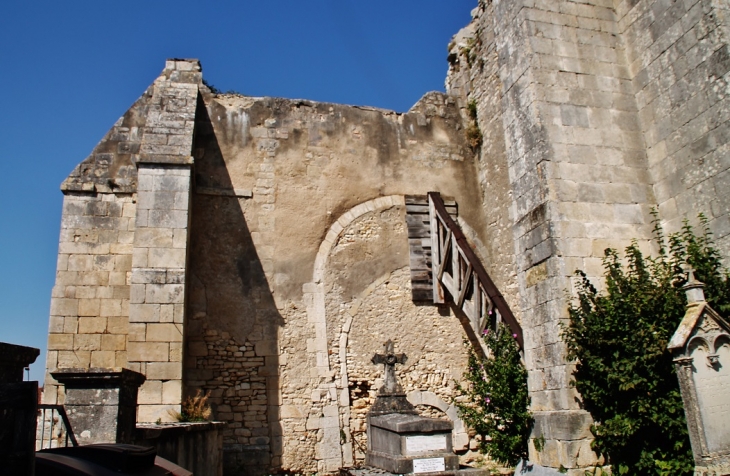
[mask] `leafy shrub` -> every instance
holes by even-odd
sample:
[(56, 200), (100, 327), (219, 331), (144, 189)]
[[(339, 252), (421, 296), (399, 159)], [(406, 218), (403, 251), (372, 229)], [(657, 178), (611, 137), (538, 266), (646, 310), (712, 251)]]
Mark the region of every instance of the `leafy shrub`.
[(499, 463), (514, 466), (522, 458), (527, 459), (529, 435), (533, 424), (533, 419), (528, 409), (530, 402), (527, 387), (527, 372), (521, 361), (518, 344), (507, 326), (501, 325), (496, 332), (487, 330), (483, 336), (489, 355), (486, 359), (481, 357), (470, 349), (468, 368), (463, 377), (467, 383), (465, 387), (457, 385), (459, 391), (466, 401), (457, 403), (460, 416), (466, 424), (482, 437), (479, 443), (479, 451), (488, 455)]
[(198, 389), (195, 396), (186, 398), (181, 405), (181, 412), (169, 410), (170, 415), (179, 422), (200, 422), (207, 421), (210, 417), (212, 412), (208, 400), (210, 393), (210, 391), (203, 395), (200, 389)]
[(658, 258), (644, 257), (635, 241), (625, 250), (625, 267), (615, 249), (606, 249), (603, 262), (606, 282), (606, 293), (600, 294), (582, 271), (575, 272), (581, 279), (577, 299), (569, 308), (570, 324), (562, 330), (569, 356), (577, 362), (573, 383), (581, 395), (584, 407), (593, 417), (594, 451), (605, 456), (615, 475), (669, 475), (692, 474), (693, 462), (681, 395), (671, 355), (666, 346), (685, 313), (686, 299), (682, 286), (687, 282), (682, 265), (687, 263), (694, 268), (696, 277), (705, 284), (709, 303), (720, 313), (730, 311), (730, 287), (727, 274), (722, 271), (719, 255), (713, 244), (706, 218), (700, 216), (704, 234), (697, 236), (686, 222), (681, 232), (668, 236), (668, 250), (655, 213), (655, 239), (659, 249)]

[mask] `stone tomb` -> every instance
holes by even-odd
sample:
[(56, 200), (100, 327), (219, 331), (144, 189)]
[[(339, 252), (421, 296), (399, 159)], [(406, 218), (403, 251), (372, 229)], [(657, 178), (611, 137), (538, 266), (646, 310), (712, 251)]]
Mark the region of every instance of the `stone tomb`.
[(65, 408), (80, 445), (99, 443), (133, 443), (136, 422), (137, 396), (139, 387), (145, 380), (145, 376), (137, 372), (124, 368), (91, 368), (89, 369), (59, 369), (51, 374), (57, 381), (65, 386)]
[(408, 400), (395, 374), (395, 365), (406, 363), (406, 354), (395, 354), (393, 342), (389, 340), (385, 345), (385, 354), (376, 354), (371, 361), (375, 364), (383, 364), (385, 368), (385, 380), (369, 413), (367, 427), (368, 438), (367, 465), (383, 469), (389, 472), (398, 474), (417, 473), (456, 472), (459, 467), (458, 456), (452, 452), (452, 434), (453, 424), (449, 421), (419, 416), (412, 404)]
[(712, 309), (705, 300), (702, 283), (696, 280), (690, 270), (688, 283), (685, 287), (688, 303), (685, 315), (668, 346), (672, 352), (680, 385), (695, 463), (695, 476), (710, 476), (730, 475), (730, 325)]

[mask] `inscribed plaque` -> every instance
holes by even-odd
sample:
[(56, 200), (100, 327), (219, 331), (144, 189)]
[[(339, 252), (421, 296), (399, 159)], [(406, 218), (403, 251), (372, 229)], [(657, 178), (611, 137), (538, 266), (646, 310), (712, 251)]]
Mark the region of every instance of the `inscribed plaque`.
[(447, 447), (446, 435), (440, 434), (442, 435), (428, 435), (406, 436), (406, 450), (407, 454), (441, 451), (445, 451)]
[(445, 460), (442, 456), (442, 458), (437, 458), (415, 459), (413, 461), (413, 473), (419, 473), (438, 472), (445, 471)]

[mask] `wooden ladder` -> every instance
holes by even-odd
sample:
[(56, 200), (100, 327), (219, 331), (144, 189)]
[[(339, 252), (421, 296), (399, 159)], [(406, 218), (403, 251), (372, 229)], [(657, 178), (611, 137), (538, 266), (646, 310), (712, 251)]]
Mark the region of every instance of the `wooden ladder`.
[(429, 192), (427, 197), (406, 197), (407, 220), (411, 253), (411, 273), (414, 301), (428, 301), (438, 305), (448, 304), (463, 324), (469, 338), (476, 347), (483, 349), (482, 333), (487, 329), (496, 329), (500, 322), (504, 322), (515, 336), (520, 348), (524, 348), (522, 329), (503, 297), (469, 244), (454, 218), (457, 211), (456, 202), (445, 203), (438, 192)]

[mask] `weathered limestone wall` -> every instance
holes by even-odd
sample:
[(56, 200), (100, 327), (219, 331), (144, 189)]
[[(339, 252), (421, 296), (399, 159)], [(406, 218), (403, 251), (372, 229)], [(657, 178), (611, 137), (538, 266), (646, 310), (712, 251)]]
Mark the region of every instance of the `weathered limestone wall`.
[[(333, 471), (354, 461), (352, 434), (358, 424), (349, 413), (357, 398), (351, 400), (348, 376), (351, 328), (359, 322), (355, 302), (380, 279), (409, 265), (402, 195), (438, 190), (462, 204), (460, 215), (484, 242), (486, 226), (478, 208), (479, 187), (470, 151), (465, 147), (460, 118), (453, 102), (436, 93), (425, 96), (408, 114), (304, 101), (205, 95), (207, 118), (199, 116), (196, 127), (195, 160), (195, 188), (191, 226), (190, 291), (186, 368), (188, 394), (196, 388), (210, 389), (216, 416), (231, 422), (223, 434), (229, 471), (249, 465), (281, 467), (299, 471)], [(436, 365), (444, 374), (435, 382), (424, 382), (418, 389), (440, 394), (451, 392), (451, 378), (459, 376), (465, 360), (460, 323), (453, 317), (437, 317), (436, 309), (413, 306), (406, 281), (392, 297), (376, 292), (364, 329), (383, 329), (382, 334), (393, 338), (398, 333), (403, 343), (443, 340), (428, 319), (439, 319), (450, 332), (449, 341), (460, 347)], [(374, 365), (361, 379), (375, 392), (377, 369)], [(420, 349), (411, 357), (425, 367), (425, 349)], [(403, 326), (403, 319), (416, 323), (423, 317), (423, 326)], [(394, 316), (394, 307), (407, 315)]]
[(615, 1), (617, 29), (624, 41), (630, 74), (638, 108), (640, 123), (646, 145), (649, 165), (661, 219), (669, 231), (677, 231), (685, 218), (697, 225), (697, 213), (703, 213), (709, 220), (709, 225), (724, 256), (730, 253), (730, 181), (729, 127), (730, 111), (728, 82), (730, 67), (729, 37), (730, 13), (727, 2), (708, 0), (670, 1), (643, 0), (639, 1)]
[[(727, 160), (726, 107), (727, 5), (711, 1), (614, 1), (610, 0), (479, 2), (471, 23), (458, 34), (450, 46), (450, 69), (446, 87), (464, 109), (473, 100), (485, 142), (481, 151), (482, 170), (497, 171), (481, 181), (485, 195), (504, 187), (505, 180), (494, 182), (500, 173), (508, 178), (510, 217), (515, 251), (532, 405), (537, 419), (533, 437), (546, 437), (544, 452), (531, 451), (532, 459), (552, 467), (578, 468), (596, 463), (588, 445), (590, 419), (579, 408), (578, 397), (568, 384), (572, 367), (566, 363), (558, 322), (567, 317), (564, 291), (570, 288), (570, 274), (580, 268), (596, 280), (602, 273), (600, 259), (606, 246), (622, 249), (635, 237), (644, 249), (650, 250), (651, 224), (650, 208), (658, 204), (661, 219), (674, 232), (685, 217), (693, 221), (700, 210), (707, 215), (722, 251), (727, 255), (727, 212), (728, 188), (723, 186)], [(496, 198), (492, 209), (506, 206)], [(502, 143), (498, 138), (501, 127), (505, 134)]]
[(49, 326), (49, 334), (44, 397), (45, 403), (62, 403), (64, 394), (49, 372), (59, 368), (127, 367), (127, 341), (130, 291), (129, 287), (135, 226), (136, 206), (135, 196), (137, 172), (131, 157), (140, 150), (140, 130), (146, 122), (148, 91), (120, 118), (87, 159), (78, 165), (61, 186), (64, 196), (56, 280), (52, 293)]
[(486, 124), (491, 132), (500, 121), (505, 133), (503, 163), (497, 153), (484, 159), (507, 170), (512, 197), (512, 227), (525, 336), (525, 352), (533, 410), (537, 422), (533, 436), (546, 438), (544, 452), (532, 451), (531, 457), (542, 464), (571, 469), (593, 465), (596, 459), (589, 446), (588, 417), (580, 408), (576, 392), (568, 386), (572, 366), (566, 365), (564, 345), (561, 340), (559, 322), (567, 316), (564, 291), (570, 288), (569, 277), (575, 269), (583, 269), (593, 278), (601, 275), (600, 260), (605, 247), (624, 248), (632, 238), (647, 240), (650, 230), (649, 208), (653, 198), (630, 78), (610, 2), (527, 2), (480, 3), (471, 26), (452, 43), (452, 65), (448, 84), (464, 103), (476, 100), (479, 124)]
[[(366, 415), (382, 383), (383, 367), (370, 363), (374, 354), (383, 352), (383, 344), (390, 339), (394, 341), (397, 351), (409, 356), (406, 364), (397, 368), (399, 380), (407, 392), (429, 392), (439, 399), (441, 408), (429, 406), (423, 408), (424, 414), (447, 417), (444, 411), (455, 396), (454, 381), (460, 381), (467, 361), (466, 335), (461, 327), (454, 325), (454, 316), (443, 316), (435, 306), (415, 305), (408, 297), (410, 290), (409, 255), (404, 206), (400, 204), (367, 212), (354, 220), (343, 229), (330, 254), (329, 265), (324, 278), (328, 345), (331, 366), (339, 395), (339, 416), (342, 422), (350, 422), (342, 429), (348, 437), (343, 461), (364, 463), (366, 445)], [(462, 451), (468, 447), (468, 437), (460, 427), (461, 436), (455, 440), (455, 449)]]
[[(128, 274), (131, 270), (135, 204), (130, 195), (109, 193), (96, 195), (67, 192), (64, 198), (63, 214), (56, 280), (52, 296), (47, 359), (46, 366), (50, 371), (60, 368), (127, 367), (126, 338), (128, 327), (129, 290)], [(44, 395), (45, 403), (63, 403), (63, 394), (49, 373), (46, 378)]]

